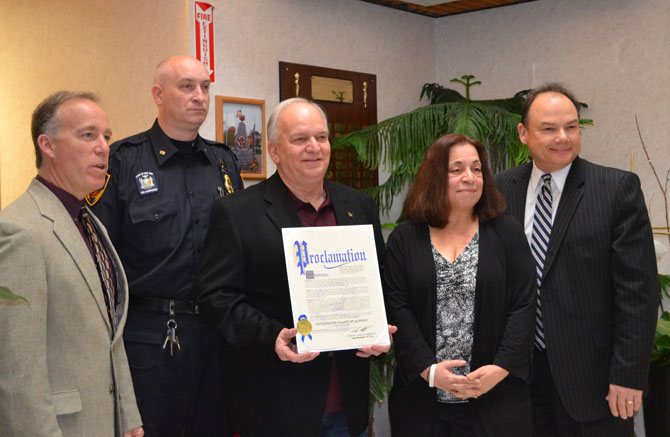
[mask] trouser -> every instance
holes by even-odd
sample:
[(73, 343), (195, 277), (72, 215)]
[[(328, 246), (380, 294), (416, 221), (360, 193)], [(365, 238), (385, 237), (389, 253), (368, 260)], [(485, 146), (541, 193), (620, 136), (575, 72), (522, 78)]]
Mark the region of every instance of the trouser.
[(437, 422), (435, 435), (439, 437), (474, 437), (475, 435), (472, 420), (471, 408), (468, 402), (458, 403), (442, 403), (438, 402), (437, 409)]
[[(325, 414), (323, 418), (319, 437), (351, 437), (348, 429), (345, 411), (342, 410), (334, 413)], [(366, 430), (357, 437), (367, 437), (367, 428)]]
[(534, 358), (534, 375), (530, 387), (532, 405), (534, 436), (539, 437), (632, 437), (634, 425), (632, 418), (625, 420), (610, 415), (595, 421), (582, 423), (574, 420), (566, 410), (555, 387), (548, 360), (546, 351), (540, 352), (536, 350)]
[(175, 314), (176, 332), (180, 345), (180, 350), (174, 345), (171, 357), (169, 344), (163, 349), (167, 331), (168, 314), (140, 309), (130, 309), (124, 335), (124, 339), (137, 401), (146, 437), (172, 437), (231, 436), (228, 417), (227, 383), (230, 353), (224, 343), (199, 315), (189, 314)]

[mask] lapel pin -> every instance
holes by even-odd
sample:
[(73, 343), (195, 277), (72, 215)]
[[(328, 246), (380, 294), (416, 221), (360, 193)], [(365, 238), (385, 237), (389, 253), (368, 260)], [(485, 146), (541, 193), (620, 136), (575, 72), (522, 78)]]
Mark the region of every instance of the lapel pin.
[(159, 153), (159, 154), (163, 156), (167, 154), (166, 153), (164, 150), (160, 150)]
[(347, 214), (349, 218), (353, 218), (354, 216), (354, 214), (350, 211), (348, 211)]

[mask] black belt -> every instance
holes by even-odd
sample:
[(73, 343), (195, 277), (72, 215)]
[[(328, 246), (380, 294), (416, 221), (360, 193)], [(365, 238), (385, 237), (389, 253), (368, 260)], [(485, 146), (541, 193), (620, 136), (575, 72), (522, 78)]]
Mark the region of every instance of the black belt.
[(198, 315), (200, 314), (198, 304), (194, 301), (168, 299), (144, 297), (130, 296), (130, 307), (137, 309), (141, 309), (169, 314), (171, 305), (175, 314), (189, 314)]

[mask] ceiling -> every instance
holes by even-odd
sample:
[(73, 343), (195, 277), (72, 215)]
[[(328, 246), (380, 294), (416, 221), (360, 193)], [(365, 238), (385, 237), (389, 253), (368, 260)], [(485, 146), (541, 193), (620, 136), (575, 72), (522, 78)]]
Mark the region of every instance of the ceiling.
[(464, 13), (527, 2), (536, 0), (453, 0), (449, 1), (439, 0), (415, 0), (411, 2), (392, 0), (360, 0), (367, 2), (427, 16), (435, 18)]

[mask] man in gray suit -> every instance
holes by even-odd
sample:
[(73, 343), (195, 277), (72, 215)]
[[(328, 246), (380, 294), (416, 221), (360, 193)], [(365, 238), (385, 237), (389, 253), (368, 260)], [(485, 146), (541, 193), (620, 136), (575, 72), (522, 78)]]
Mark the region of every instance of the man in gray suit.
[(580, 149), (579, 104), (572, 94), (559, 84), (549, 84), (533, 90), (527, 95), (518, 129), (521, 141), (528, 146), (533, 162), (509, 170), (498, 175), (497, 184), (509, 202), (507, 212), (523, 223), (536, 263), (538, 290), (538, 310), (535, 334), (534, 373), (531, 388), (535, 436), (633, 436), (633, 415), (641, 407), (642, 392), (646, 389), (649, 360), (656, 318), (659, 286), (650, 224), (638, 176), (632, 173), (593, 164), (578, 156)]
[(128, 300), (125, 274), (103, 226), (82, 203), (86, 194), (103, 186), (108, 164), (110, 130), (107, 117), (92, 94), (60, 91), (45, 99), (33, 112), (32, 131), (38, 174), (25, 193), (0, 213), (0, 285), (27, 299), (30, 305), (0, 306), (0, 436), (108, 436), (141, 437), (143, 433), (122, 339)]

